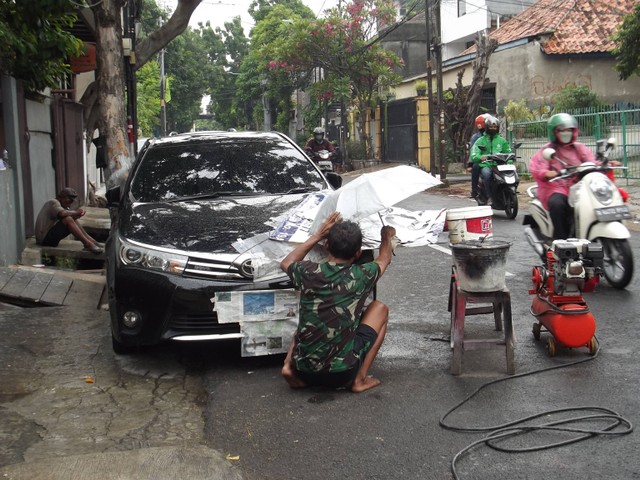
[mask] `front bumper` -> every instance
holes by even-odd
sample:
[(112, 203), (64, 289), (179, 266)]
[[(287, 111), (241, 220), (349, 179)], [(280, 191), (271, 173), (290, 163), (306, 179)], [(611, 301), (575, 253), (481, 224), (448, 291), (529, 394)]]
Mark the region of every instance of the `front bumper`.
[[(112, 334), (116, 340), (127, 346), (153, 345), (172, 339), (202, 340), (241, 337), (239, 323), (219, 323), (215, 307), (215, 294), (221, 292), (255, 290), (269, 290), (293, 288), (289, 280), (260, 282), (236, 281), (221, 281), (191, 278), (130, 267), (118, 267), (110, 283), (110, 303)], [(123, 318), (127, 312), (133, 312), (139, 316), (139, 321), (133, 328), (125, 325)]]

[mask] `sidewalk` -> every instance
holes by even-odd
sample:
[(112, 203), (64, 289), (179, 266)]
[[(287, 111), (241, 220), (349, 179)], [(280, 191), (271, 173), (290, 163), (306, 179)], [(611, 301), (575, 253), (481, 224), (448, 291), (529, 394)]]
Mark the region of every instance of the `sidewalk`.
[[(198, 403), (203, 393), (197, 378), (171, 378), (149, 372), (142, 377), (128, 373), (127, 358), (116, 358), (111, 350), (108, 313), (100, 308), (105, 276), (56, 269), (13, 266), (0, 268), (0, 309), (0, 439), (0, 477), (9, 480), (56, 480), (115, 479), (156, 480), (184, 478), (199, 480), (211, 479), (234, 480), (250, 479), (224, 453), (207, 447), (203, 436), (202, 411)], [(43, 302), (47, 289), (57, 285), (55, 301)], [(16, 303), (30, 306), (43, 308), (20, 308)]]

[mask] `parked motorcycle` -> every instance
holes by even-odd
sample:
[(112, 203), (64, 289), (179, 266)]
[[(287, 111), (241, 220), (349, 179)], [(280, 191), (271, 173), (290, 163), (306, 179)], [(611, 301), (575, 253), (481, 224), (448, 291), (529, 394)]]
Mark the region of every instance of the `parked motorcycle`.
[[(608, 164), (608, 157), (615, 145), (615, 139), (597, 141), (596, 158), (601, 161), (601, 165), (597, 165), (593, 162), (586, 162), (576, 166), (567, 166), (558, 175), (548, 181), (552, 182), (574, 177), (579, 180), (570, 187), (569, 203), (574, 209), (572, 237), (601, 243), (603, 252), (603, 273), (608, 282), (615, 288), (624, 289), (632, 279), (634, 264), (631, 247), (629, 243), (630, 232), (621, 221), (632, 218), (628, 206), (624, 204), (622, 197), (613, 181), (607, 175), (608, 171), (626, 167), (613, 167)], [(527, 193), (532, 199), (530, 206), (530, 214), (525, 216), (524, 222), (526, 238), (544, 262), (546, 261), (546, 252), (551, 247), (553, 235), (553, 225), (549, 213), (536, 196), (537, 186), (528, 187)], [(562, 159), (558, 158), (554, 149), (548, 148), (543, 151), (543, 157), (548, 160), (555, 157), (562, 163)]]
[(476, 199), (479, 205), (486, 205), (491, 199), (491, 207), (495, 210), (504, 210), (507, 218), (514, 219), (518, 213), (518, 207), (517, 188), (520, 182), (515, 163), (516, 159), (515, 153), (510, 153), (506, 154), (489, 154), (486, 161), (493, 161), (490, 191), (490, 200), (486, 196), (482, 176), (479, 180), (478, 195)]

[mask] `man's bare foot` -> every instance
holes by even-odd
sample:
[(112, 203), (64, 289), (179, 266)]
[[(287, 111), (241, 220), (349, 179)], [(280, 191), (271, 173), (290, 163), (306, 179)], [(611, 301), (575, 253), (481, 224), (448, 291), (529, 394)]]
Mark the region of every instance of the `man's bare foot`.
[(353, 383), (351, 389), (352, 392), (359, 393), (373, 388), (379, 385), (381, 382), (380, 380), (375, 378), (372, 376), (367, 376), (362, 380), (355, 379)]
[(287, 382), (291, 388), (295, 389), (304, 388), (307, 386), (294, 372), (291, 366), (287, 364), (285, 364), (282, 369), (282, 375)]

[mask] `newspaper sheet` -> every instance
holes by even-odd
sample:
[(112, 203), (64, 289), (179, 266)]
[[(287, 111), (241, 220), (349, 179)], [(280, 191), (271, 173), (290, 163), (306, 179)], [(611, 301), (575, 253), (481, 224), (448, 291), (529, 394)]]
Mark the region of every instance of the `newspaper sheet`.
[(297, 319), (291, 318), (280, 320), (270, 320), (258, 322), (247, 322), (241, 323), (241, 331), (244, 336), (241, 340), (241, 356), (245, 357), (252, 356), (257, 356), (286, 353), (290, 344), (293, 335), (297, 327)]
[(308, 195), (302, 202), (288, 212), (281, 222), (270, 234), (270, 238), (274, 240), (296, 243), (302, 243), (308, 239), (309, 235), (309, 230), (317, 214), (320, 205), (326, 196), (328, 192), (317, 192)]
[(285, 353), (298, 323), (299, 293), (292, 289), (280, 290), (219, 292), (215, 296), (215, 306), (219, 323), (239, 323), (241, 332), (243, 336), (241, 343), (242, 348), (241, 352), (242, 356), (253, 356)]

